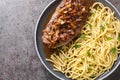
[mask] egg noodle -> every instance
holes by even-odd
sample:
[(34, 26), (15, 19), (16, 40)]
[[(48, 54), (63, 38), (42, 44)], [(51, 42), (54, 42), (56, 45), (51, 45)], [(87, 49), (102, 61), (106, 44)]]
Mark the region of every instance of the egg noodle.
[(90, 11), (91, 15), (86, 23), (83, 27), (80, 35), (77, 39), (71, 42), (67, 45), (63, 46), (59, 48), (51, 55), (50, 59), (47, 59), (47, 61), (53, 62), (54, 70), (59, 71), (65, 74), (66, 77), (69, 78), (77, 80), (94, 80), (106, 71), (110, 70), (114, 63), (117, 59), (118, 55), (120, 51), (119, 47), (120, 45), (120, 21), (114, 16), (114, 12), (112, 12), (110, 8), (105, 6), (101, 3), (100, 2), (96, 2), (91, 6)]

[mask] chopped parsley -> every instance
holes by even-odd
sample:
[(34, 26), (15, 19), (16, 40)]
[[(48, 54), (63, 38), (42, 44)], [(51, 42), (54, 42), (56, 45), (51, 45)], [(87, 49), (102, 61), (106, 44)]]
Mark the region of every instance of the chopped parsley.
[(100, 28), (103, 32), (105, 29), (105, 27), (104, 26), (100, 26)]
[(107, 23), (106, 21), (106, 25), (109, 25), (108, 21)]
[(82, 47), (80, 46), (82, 45), (77, 45), (77, 43), (74, 47), (75, 47), (75, 49)]
[(81, 34), (79, 37), (81, 39), (83, 39), (87, 36), (85, 34)]
[(88, 24), (91, 29), (92, 27), (92, 26), (89, 22)]
[(89, 56), (90, 57), (91, 56), (90, 51), (89, 49), (87, 52), (88, 57)]
[(120, 32), (118, 35), (118, 41), (120, 41)]
[(114, 38), (110, 37), (107, 37), (107, 40), (112, 40)]
[(103, 32), (105, 29), (105, 27), (104, 26), (100, 26), (100, 28)]
[(117, 51), (115, 47), (113, 47), (110, 51), (110, 53), (115, 54)]
[(89, 66), (92, 66), (92, 64), (89, 64)]

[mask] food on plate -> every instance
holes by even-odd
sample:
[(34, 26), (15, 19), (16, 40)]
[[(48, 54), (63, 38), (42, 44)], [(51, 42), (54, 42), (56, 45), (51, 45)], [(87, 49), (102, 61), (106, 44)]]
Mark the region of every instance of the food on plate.
[(56, 9), (50, 20), (47, 25), (43, 31), (42, 39), (43, 43), (47, 44), (49, 48), (55, 48), (59, 47), (68, 43), (76, 37), (81, 31), (82, 26), (84, 25), (89, 15), (89, 7), (92, 5), (93, 1), (94, 0), (62, 0), (61, 2)]
[(47, 59), (47, 61), (49, 61), (53, 63), (54, 70), (59, 71), (65, 74), (66, 77), (69, 78), (76, 80), (95, 80), (95, 79), (106, 71), (109, 71), (112, 67), (114, 63), (117, 59), (119, 52), (120, 54), (120, 48), (119, 50), (120, 44), (120, 20), (116, 18), (113, 11), (108, 7), (99, 2), (95, 2), (90, 8), (90, 11), (91, 15), (88, 19), (86, 23), (82, 28), (81, 31), (80, 36), (76, 39), (65, 45), (59, 48), (51, 55), (50, 59)]

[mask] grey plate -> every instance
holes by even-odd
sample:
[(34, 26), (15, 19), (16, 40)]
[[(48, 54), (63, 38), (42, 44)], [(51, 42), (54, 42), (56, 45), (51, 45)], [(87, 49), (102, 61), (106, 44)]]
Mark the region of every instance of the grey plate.
[[(48, 5), (45, 9), (44, 9), (39, 18), (36, 26), (34, 40), (35, 38), (35, 45), (38, 56), (40, 59), (45, 68), (56, 77), (59, 79), (64, 80), (71, 80), (67, 78), (66, 79), (65, 75), (59, 72), (54, 71), (52, 65), (48, 62), (46, 61), (46, 57), (48, 58), (50, 56), (51, 52), (51, 50), (50, 50), (44, 45), (43, 45), (41, 37), (42, 35), (42, 30), (43, 30), (46, 23), (47, 20), (48, 22), (48, 17), (50, 17), (50, 15), (58, 5), (59, 4), (61, 0), (54, 0), (49, 4)], [(117, 66), (118, 67), (120, 63), (120, 54), (117, 60), (114, 64), (112, 68), (111, 67), (110, 71), (107, 71), (103, 74), (97, 78), (97, 80), (101, 80), (107, 77), (116, 70)], [(120, 15), (119, 11), (115, 8), (115, 6), (111, 4), (108, 0), (94, 0), (100, 2), (101, 2), (106, 6), (110, 7), (115, 13), (115, 16), (120, 19)]]

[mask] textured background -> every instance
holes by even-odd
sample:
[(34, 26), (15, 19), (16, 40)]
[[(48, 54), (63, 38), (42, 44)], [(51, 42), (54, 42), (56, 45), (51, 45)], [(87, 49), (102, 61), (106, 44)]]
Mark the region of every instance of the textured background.
[[(39, 16), (42, 11), (46, 6), (48, 3), (52, 1), (53, 0), (0, 0), (0, 80), (58, 80), (53, 76), (44, 68), (39, 59), (36, 53), (36, 51), (34, 45), (34, 32), (36, 23)], [(120, 66), (111, 76), (106, 79), (107, 80), (120, 80)], [(110, 2), (116, 6), (119, 11), (120, 11), (120, 0), (109, 0)]]

